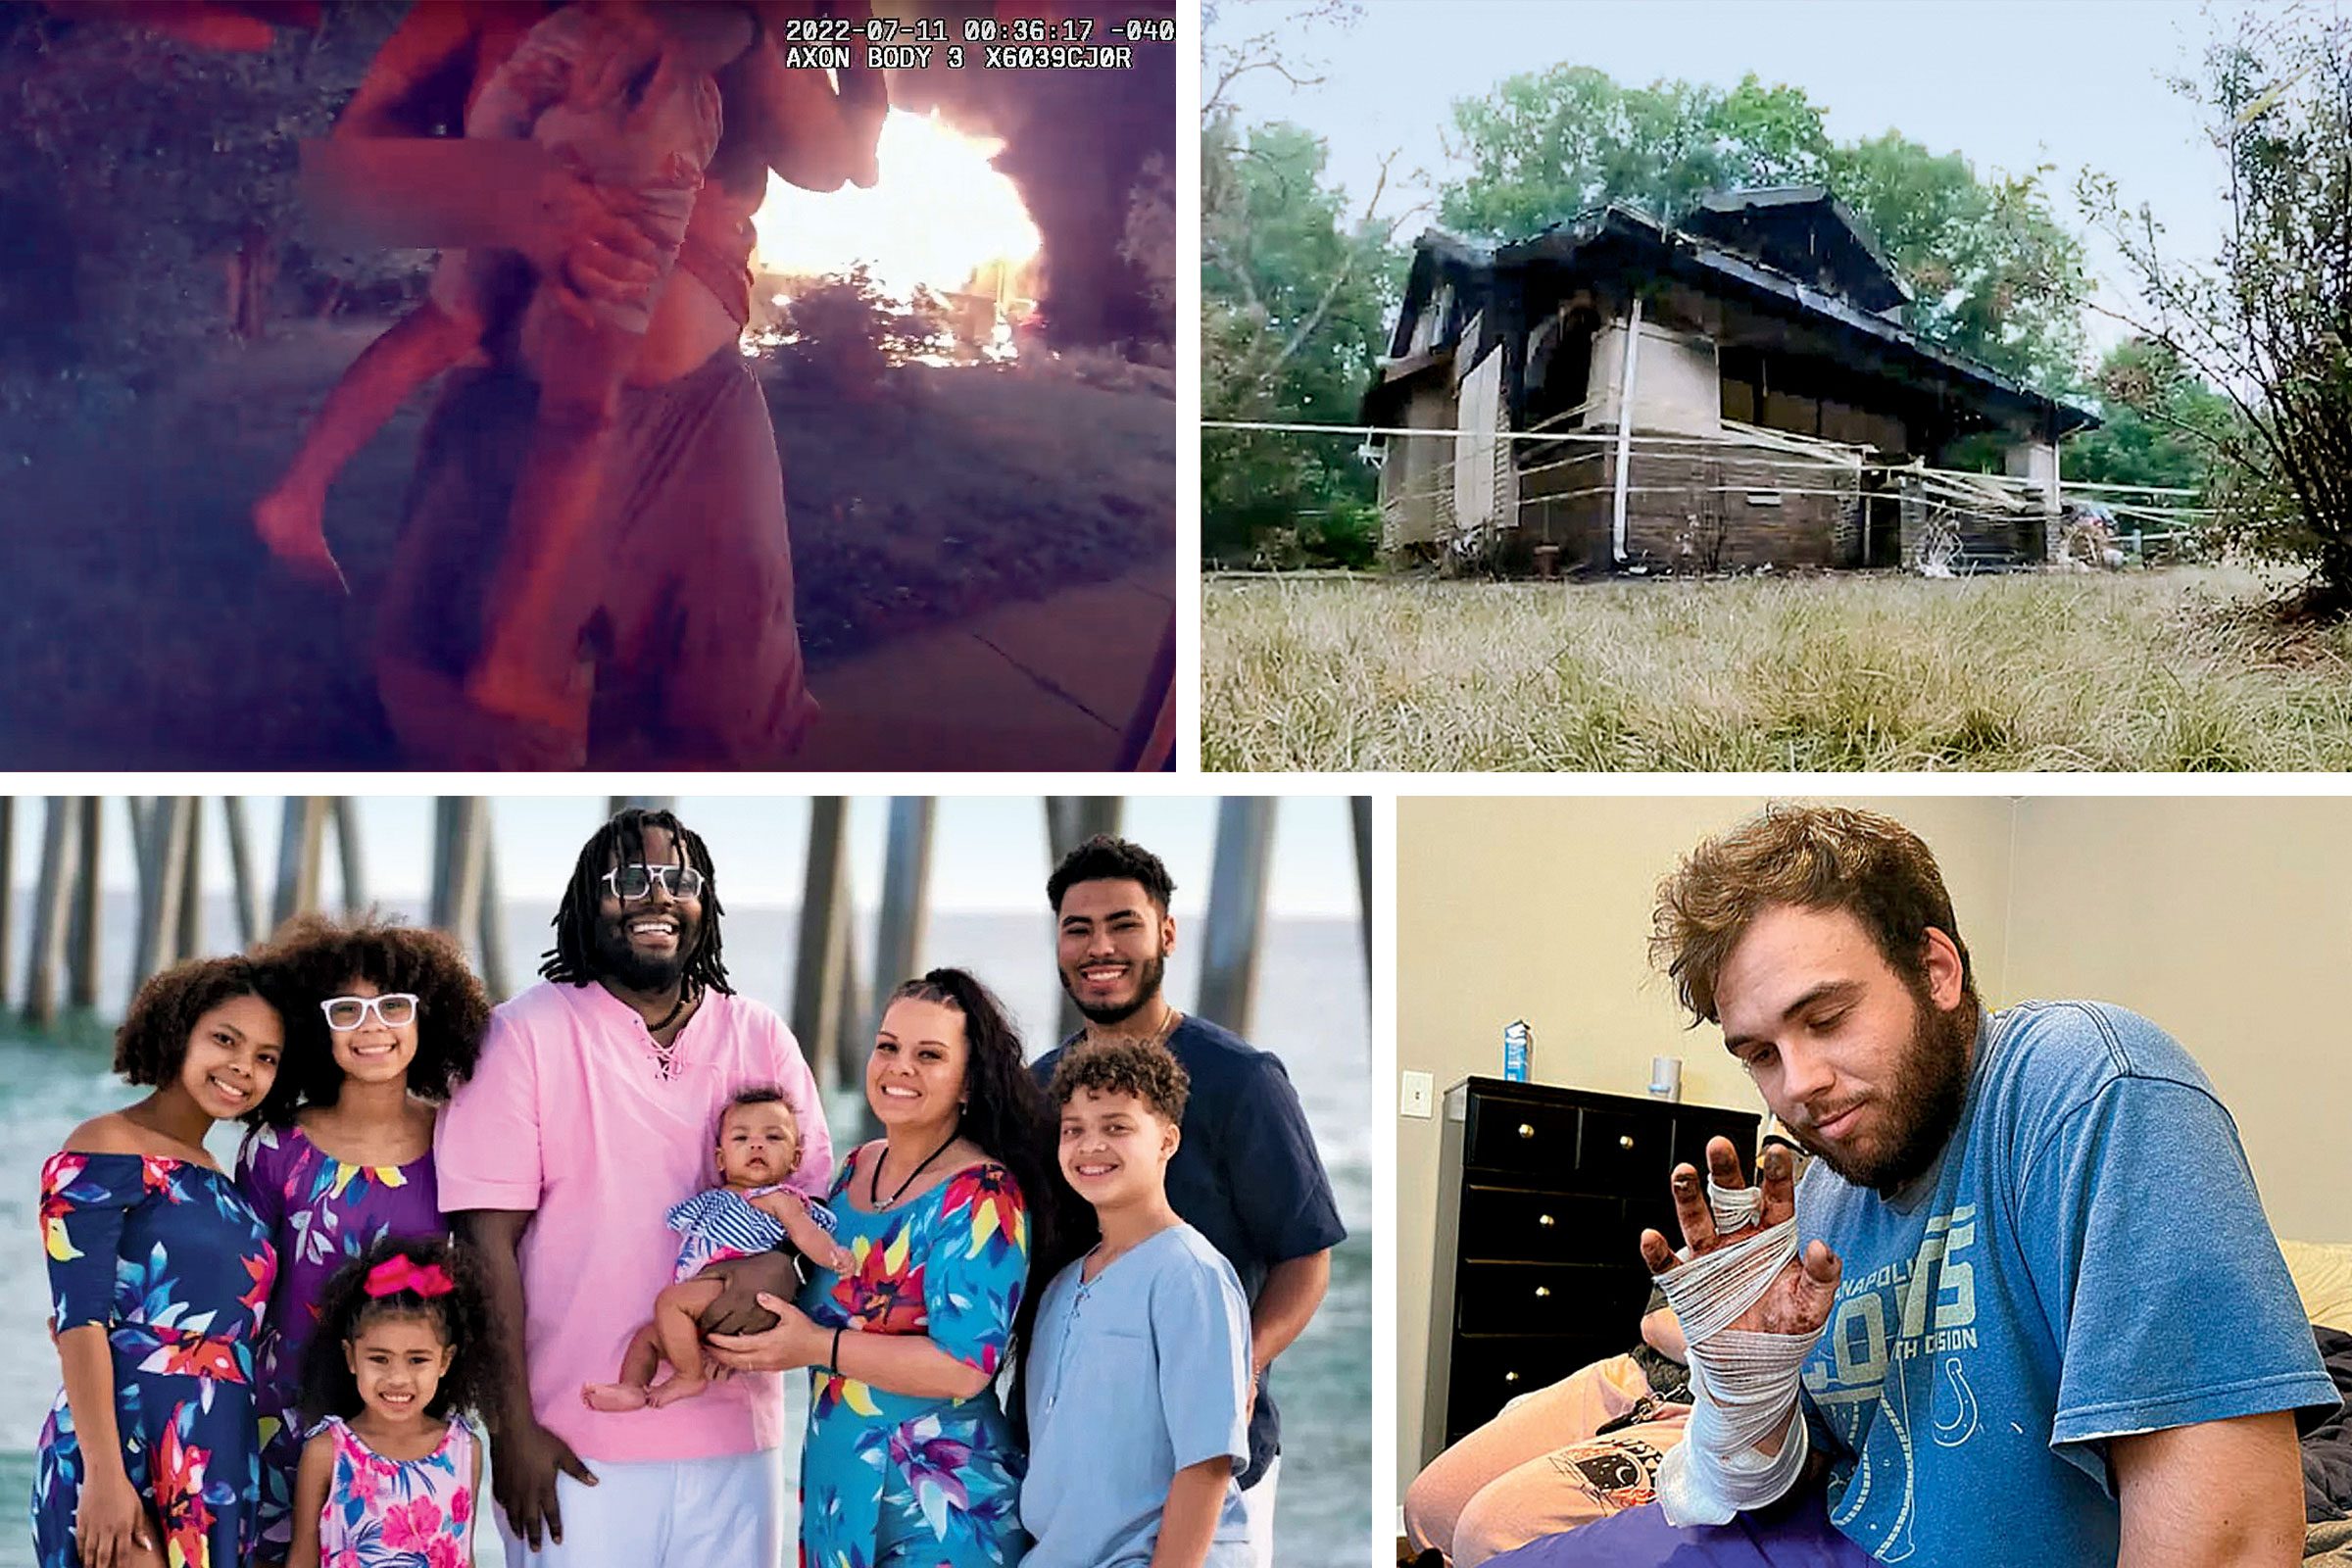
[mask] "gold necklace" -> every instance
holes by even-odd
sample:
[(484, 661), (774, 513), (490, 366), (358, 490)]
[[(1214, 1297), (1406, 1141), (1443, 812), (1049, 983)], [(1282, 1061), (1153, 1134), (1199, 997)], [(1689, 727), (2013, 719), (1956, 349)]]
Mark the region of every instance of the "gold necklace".
[(1136, 1041), (1149, 1048), (1163, 1047), (1185, 1015), (1171, 1006), (1160, 1027), (1148, 1039), (1135, 1036), (1114, 1036), (1096, 1040), (1092, 1026), (1086, 1031), (1089, 1042), (1100, 1044), (1113, 1044), (1123, 1041)]

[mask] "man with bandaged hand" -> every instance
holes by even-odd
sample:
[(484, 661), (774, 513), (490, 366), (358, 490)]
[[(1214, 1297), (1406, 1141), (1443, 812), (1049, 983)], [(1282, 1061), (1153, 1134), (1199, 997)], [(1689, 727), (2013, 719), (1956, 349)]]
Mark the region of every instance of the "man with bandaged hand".
[(2295, 1430), (2337, 1407), (2228, 1112), (2189, 1054), (2146, 1020), (2104, 1003), (2034, 1003), (1986, 1013), (1935, 858), (1900, 822), (1850, 808), (1778, 806), (1701, 846), (1661, 885), (1651, 948), (1694, 1020), (1716, 1022), (1775, 1114), (1816, 1158), (1797, 1184), (1785, 1150), (1768, 1149), (1754, 1189), (1726, 1139), (1671, 1175), (1683, 1250), (1649, 1230), (1639, 1244), (1690, 1341), (1694, 1406), (1686, 1440), (1659, 1471), (1659, 1501), (1490, 1559), (1494, 1568), (1786, 1567), (1908, 1561), (1934, 1568), (2289, 1568), (2301, 1558), (2303, 1507)]

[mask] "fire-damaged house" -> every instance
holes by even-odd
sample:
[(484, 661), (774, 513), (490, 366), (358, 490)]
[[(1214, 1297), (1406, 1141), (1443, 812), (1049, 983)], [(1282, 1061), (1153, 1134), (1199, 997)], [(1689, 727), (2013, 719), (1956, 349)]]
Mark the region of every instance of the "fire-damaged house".
[[(1432, 230), (1418, 241), (1393, 341), (1363, 407), (1382, 460), (1383, 545), (1397, 554), (1462, 551), (1517, 569), (1708, 571), (1769, 566), (1977, 568), (2042, 562), (2057, 542), (2059, 442), (2096, 417), (1923, 338), (1901, 321), (1910, 290), (1849, 212), (1819, 186), (1740, 191), (1705, 199), (1671, 226), (1617, 205), (1515, 243), (1482, 248)], [(2004, 475), (1967, 475), (1945, 467), (1954, 445), (1969, 437), (1972, 455), (1998, 450)]]

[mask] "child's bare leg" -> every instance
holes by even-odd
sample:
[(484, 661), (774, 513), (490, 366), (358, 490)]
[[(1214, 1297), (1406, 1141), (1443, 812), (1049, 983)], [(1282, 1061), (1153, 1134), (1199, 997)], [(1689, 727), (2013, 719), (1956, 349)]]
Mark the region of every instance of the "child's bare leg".
[(512, 503), (506, 551), (492, 580), (482, 655), (467, 689), (486, 710), (560, 724), (577, 722), (576, 703), (564, 692), (577, 656), (578, 622), (565, 606), (564, 582), (588, 541), (625, 371), (643, 343), (643, 335), (602, 320), (557, 314), (541, 292), (526, 327), (526, 348), (540, 381), (540, 400), (530, 444)]
[(662, 1360), (662, 1344), (652, 1320), (638, 1328), (624, 1351), (618, 1382), (583, 1385), (582, 1399), (591, 1408), (612, 1414), (643, 1408), (648, 1402), (648, 1392)]
[(255, 507), (253, 522), (265, 543), (281, 561), (322, 574), (341, 576), (322, 535), (324, 497), (336, 475), (419, 384), (470, 357), (479, 348), (480, 322), (454, 317), (429, 299), (370, 343), (329, 393), (282, 478)]
[(699, 1277), (667, 1286), (657, 1298), (653, 1325), (661, 1340), (662, 1352), (671, 1365), (671, 1376), (649, 1392), (648, 1403), (657, 1408), (703, 1393), (707, 1385), (698, 1319), (724, 1289), (722, 1281)]

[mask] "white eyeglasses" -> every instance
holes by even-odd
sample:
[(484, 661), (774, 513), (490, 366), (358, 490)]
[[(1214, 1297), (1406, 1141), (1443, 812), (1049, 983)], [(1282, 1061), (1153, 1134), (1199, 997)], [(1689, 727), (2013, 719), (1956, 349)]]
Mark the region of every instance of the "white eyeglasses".
[(327, 999), (319, 1004), (330, 1029), (339, 1032), (358, 1031), (371, 1012), (385, 1027), (398, 1028), (411, 1022), (416, 1017), (418, 999), (415, 994), (395, 993), (371, 997), (346, 996)]
[(703, 893), (706, 883), (702, 873), (690, 866), (639, 863), (615, 866), (604, 873), (603, 882), (620, 902), (631, 903), (647, 899), (657, 883), (674, 898), (695, 899)]

